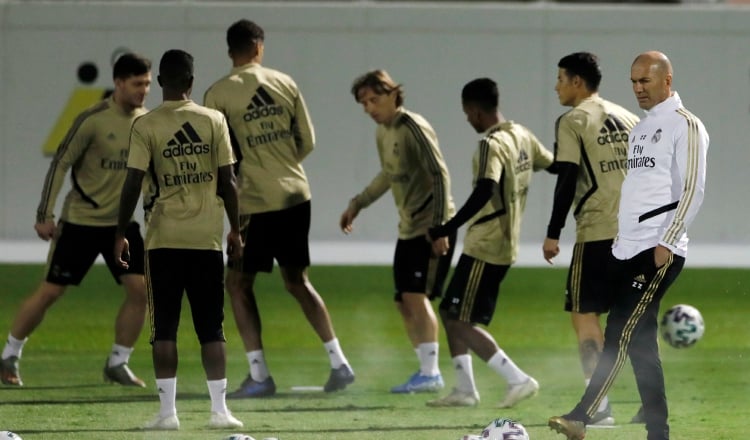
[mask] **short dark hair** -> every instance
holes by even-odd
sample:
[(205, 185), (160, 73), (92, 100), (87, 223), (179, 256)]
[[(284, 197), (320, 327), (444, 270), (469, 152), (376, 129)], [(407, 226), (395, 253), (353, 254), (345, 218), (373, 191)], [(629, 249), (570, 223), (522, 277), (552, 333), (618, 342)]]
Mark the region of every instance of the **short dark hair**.
[(192, 55), (182, 50), (176, 49), (166, 50), (162, 57), (159, 66), (159, 77), (161, 86), (184, 90), (186, 90), (191, 87), (194, 70), (194, 59)]
[(496, 82), (489, 78), (478, 78), (467, 83), (463, 88), (461, 94), (462, 103), (467, 104), (476, 104), (484, 111), (489, 112), (493, 112), (497, 111), (499, 104), (499, 90)]
[(226, 39), (230, 53), (244, 53), (254, 48), (257, 43), (264, 41), (264, 31), (259, 25), (252, 21), (246, 19), (242, 19), (232, 24), (227, 30)]
[(113, 66), (113, 79), (126, 79), (132, 76), (137, 76), (145, 74), (151, 71), (151, 66), (152, 64), (150, 60), (140, 55), (131, 52), (127, 52), (118, 57)]
[(595, 54), (588, 52), (577, 52), (568, 55), (560, 59), (558, 63), (558, 67), (564, 69), (570, 78), (576, 75), (583, 79), (588, 90), (593, 92), (597, 92), (602, 79), (602, 75), (599, 64), (599, 59)]
[(359, 93), (362, 88), (370, 88), (375, 94), (382, 95), (395, 91), (397, 94), (395, 104), (399, 107), (403, 105), (404, 99), (404, 93), (401, 85), (395, 82), (385, 70), (379, 69), (365, 73), (354, 80), (351, 88), (351, 92), (358, 103), (359, 101)]

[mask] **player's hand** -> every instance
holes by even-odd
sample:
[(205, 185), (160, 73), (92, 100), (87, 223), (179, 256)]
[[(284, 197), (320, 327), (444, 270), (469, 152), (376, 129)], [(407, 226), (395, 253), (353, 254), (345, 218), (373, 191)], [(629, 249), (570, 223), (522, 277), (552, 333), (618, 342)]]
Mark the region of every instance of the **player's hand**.
[(341, 214), (339, 226), (344, 233), (347, 234), (351, 233), (353, 229), (353, 222), (359, 212), (350, 206)]
[(549, 238), (545, 238), (543, 245), (543, 255), (545, 260), (551, 265), (555, 263), (551, 260), (558, 255), (560, 251), (559, 246), (559, 240)]
[(54, 221), (50, 219), (42, 223), (35, 223), (34, 227), (38, 235), (42, 240), (47, 241), (54, 238), (56, 233), (56, 225)]
[(666, 247), (661, 245), (657, 245), (654, 250), (654, 261), (656, 268), (660, 268), (665, 265), (668, 261), (672, 253), (670, 249)]
[(447, 236), (445, 236), (432, 241), (432, 247), (433, 255), (437, 257), (443, 256), (447, 255), (448, 251), (450, 248), (450, 244)]
[(230, 259), (240, 259), (243, 253), (244, 245), (241, 235), (239, 231), (230, 231), (227, 236), (227, 254)]
[(115, 239), (114, 248), (114, 256), (115, 260), (120, 267), (125, 269), (129, 268), (130, 253), (129, 252), (129, 243), (127, 239), (123, 236), (116, 235)]

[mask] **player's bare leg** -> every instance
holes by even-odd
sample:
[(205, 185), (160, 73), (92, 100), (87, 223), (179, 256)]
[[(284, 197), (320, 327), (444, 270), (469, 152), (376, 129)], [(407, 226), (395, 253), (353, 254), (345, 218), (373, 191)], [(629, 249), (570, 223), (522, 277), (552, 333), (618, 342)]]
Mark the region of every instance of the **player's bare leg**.
[(227, 275), (225, 285), (229, 294), (236, 325), (244, 346), (249, 366), (249, 372), (238, 389), (226, 396), (230, 398), (254, 398), (272, 396), (276, 391), (276, 387), (265, 360), (262, 342), (262, 329), (261, 320), (254, 292), (255, 273), (247, 274), (230, 268)]
[(261, 321), (253, 288), (255, 279), (255, 274), (245, 274), (235, 270), (229, 269), (226, 279), (226, 288), (229, 294), (233, 313), (238, 331), (241, 337), (246, 351), (263, 350), (261, 332)]
[(436, 407), (474, 406), (479, 403), (480, 397), (476, 387), (473, 372), (473, 365), (469, 347), (465, 340), (467, 336), (466, 332), (471, 331), (470, 325), (463, 325), (463, 323), (448, 318), (445, 311), (441, 309), (440, 316), (445, 329), (450, 353), (456, 376), (456, 384), (450, 393), (440, 398), (428, 401), (426, 405)]
[[(601, 355), (604, 343), (604, 338), (599, 315), (595, 313), (583, 313), (571, 312), (571, 318), (573, 327), (577, 337), (579, 354), (585, 380), (587, 385), (590, 380)], [(614, 425), (614, 419), (611, 415), (611, 410), (607, 395), (602, 400), (596, 415), (592, 418), (591, 425)]]
[(139, 274), (125, 274), (120, 277), (125, 293), (125, 298), (120, 308), (115, 321), (115, 342), (104, 367), (103, 374), (105, 381), (116, 383), (127, 386), (134, 386), (145, 387), (145, 382), (137, 377), (130, 369), (128, 365), (130, 355), (141, 332), (145, 320), (147, 303), (146, 287), (144, 276)]
[(127, 347), (134, 347), (137, 340), (140, 335), (145, 320), (147, 305), (147, 298), (145, 281), (143, 275), (133, 274), (128, 274), (120, 277), (122, 283), (125, 291), (125, 298), (116, 317), (115, 328), (115, 343)]
[(395, 302), (403, 320), (407, 335), (418, 356), (420, 367), (419, 371), (410, 377), (406, 382), (391, 389), (392, 393), (435, 392), (443, 388), (444, 384), (438, 365), (438, 351), (439, 345), (437, 341), (438, 332), (437, 321), (434, 311), (427, 295), (420, 293), (404, 292), (401, 297), (401, 302)]
[(64, 286), (44, 281), (38, 287), (33, 294), (24, 301), (16, 315), (10, 332), (16, 339), (24, 339), (32, 333), (42, 321), (47, 311), (65, 292), (67, 286)]
[(354, 374), (340, 346), (335, 334), (327, 308), (324, 301), (309, 280), (307, 273), (307, 268), (281, 266), (281, 273), (287, 290), (298, 302), (305, 316), (323, 343), (328, 354), (331, 366), (331, 371), (328, 380), (324, 386), (326, 392), (341, 390), (354, 381)]
[(309, 280), (306, 269), (302, 268), (288, 267), (281, 267), (281, 272), (284, 282), (286, 290), (294, 297), (301, 307), (308, 321), (323, 342), (329, 341), (335, 338), (335, 335), (328, 311), (323, 300)]
[(401, 302), (396, 303), (400, 313), (401, 313), (408, 337), (415, 349), (422, 343), (437, 342), (438, 330), (437, 318), (427, 296), (422, 293), (403, 293)]
[(0, 357), (0, 380), (4, 385), (19, 386), (23, 385), (19, 370), (19, 362), (24, 345), (28, 337), (42, 321), (48, 308), (53, 304), (64, 294), (66, 287), (44, 281), (37, 288), (21, 305), (11, 326), (9, 337)]
[(454, 320), (448, 320), (445, 324), (447, 330), (462, 340), (469, 349), (474, 352), (497, 373), (505, 378), (508, 385), (504, 399), (500, 403), (501, 408), (511, 407), (523, 400), (537, 395), (539, 387), (537, 381), (519, 368), (513, 361), (498, 345), (492, 335), (483, 328), (471, 323)]

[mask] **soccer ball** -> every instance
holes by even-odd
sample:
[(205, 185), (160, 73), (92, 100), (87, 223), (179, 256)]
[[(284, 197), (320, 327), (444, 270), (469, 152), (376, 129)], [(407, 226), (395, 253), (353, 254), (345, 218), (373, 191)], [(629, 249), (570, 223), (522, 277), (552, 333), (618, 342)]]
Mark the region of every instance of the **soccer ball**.
[(503, 418), (499, 418), (492, 421), (483, 431), (479, 439), (486, 440), (529, 440), (529, 436), (525, 428), (521, 424), (510, 419)]
[(224, 438), (223, 440), (255, 440), (254, 438), (248, 435), (239, 433), (235, 433), (237, 434), (232, 434)]
[(22, 440), (20, 436), (10, 431), (0, 431), (0, 440)]
[(663, 316), (661, 322), (661, 334), (664, 340), (671, 346), (677, 348), (684, 348), (692, 346), (703, 336), (705, 328), (703, 319), (700, 313), (695, 307), (684, 304), (679, 304), (670, 308)]

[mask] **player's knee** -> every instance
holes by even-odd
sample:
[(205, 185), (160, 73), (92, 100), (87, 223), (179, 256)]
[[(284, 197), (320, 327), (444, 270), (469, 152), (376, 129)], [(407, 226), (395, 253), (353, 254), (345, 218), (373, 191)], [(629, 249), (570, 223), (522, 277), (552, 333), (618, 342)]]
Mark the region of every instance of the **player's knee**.
[(203, 345), (214, 342), (226, 342), (226, 341), (222, 326), (217, 327), (214, 325), (206, 325), (204, 326), (196, 326), (196, 334), (201, 345)]
[(41, 300), (44, 305), (50, 305), (56, 301), (63, 296), (66, 290), (66, 286), (58, 285), (46, 282), (41, 285), (37, 291), (35, 296)]

